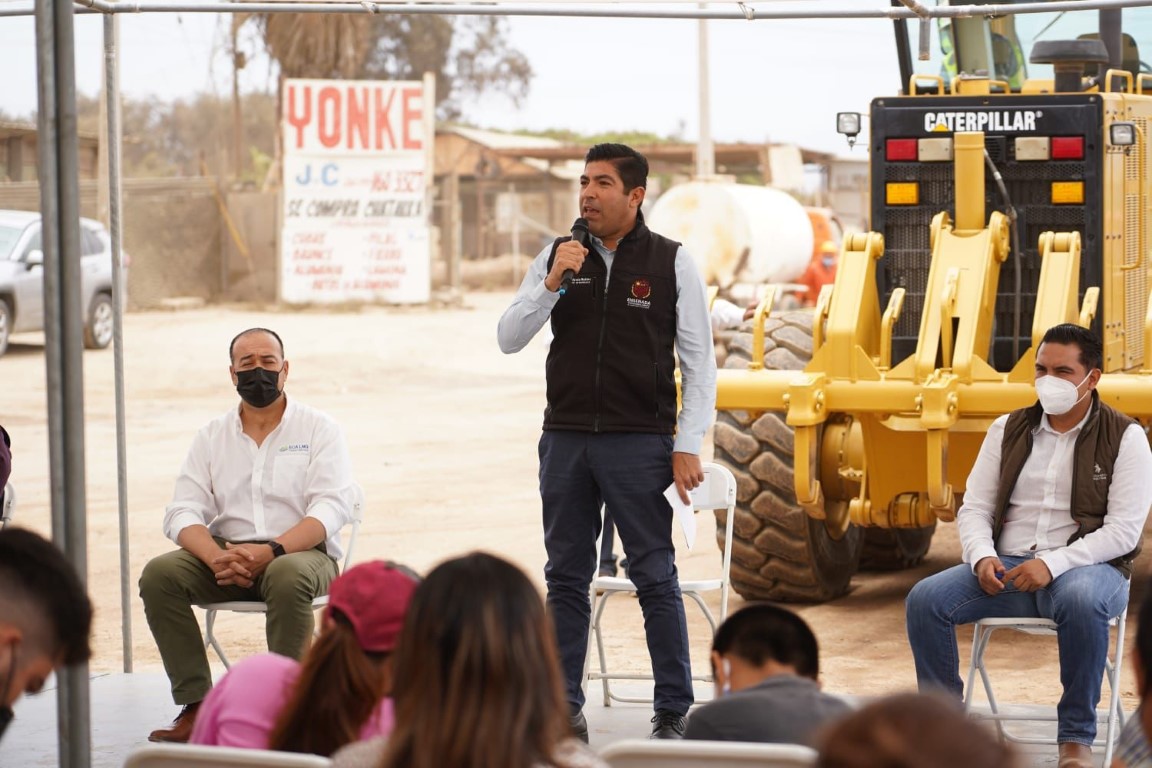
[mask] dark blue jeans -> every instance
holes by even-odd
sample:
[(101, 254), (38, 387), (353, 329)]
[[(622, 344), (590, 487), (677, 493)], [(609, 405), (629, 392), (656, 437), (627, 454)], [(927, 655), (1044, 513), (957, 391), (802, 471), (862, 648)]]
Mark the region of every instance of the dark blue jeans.
[[(1127, 579), (1112, 565), (1102, 564), (1073, 568), (1052, 581), (1047, 587), (1034, 592), (1020, 592), (1010, 583), (1002, 593), (991, 597), (982, 590), (969, 565), (961, 564), (922, 580), (911, 590), (906, 601), (907, 630), (920, 690), (942, 690), (960, 699), (962, 695), (955, 626), (987, 618), (1025, 617), (1050, 619), (1056, 622), (1061, 681), (1064, 690), (1058, 706), (1058, 741), (1091, 744), (1096, 735), (1096, 712), (1109, 645), (1109, 620), (1121, 614), (1128, 603), (1129, 585)], [(999, 556), (1007, 570), (1031, 559), (1026, 557)]]
[(555, 625), (569, 704), (581, 708), (585, 699), (582, 687), (590, 621), (589, 588), (599, 562), (595, 544), (601, 528), (601, 505), (609, 505), (629, 564), (629, 574), (637, 589), (654, 677), (654, 707), (685, 714), (693, 701), (685, 612), (678, 581), (672, 537), (672, 512), (662, 492), (672, 481), (671, 458), (673, 439), (668, 435), (544, 431), (539, 445), (540, 479), (545, 543), (548, 559), (545, 569), (548, 605)]

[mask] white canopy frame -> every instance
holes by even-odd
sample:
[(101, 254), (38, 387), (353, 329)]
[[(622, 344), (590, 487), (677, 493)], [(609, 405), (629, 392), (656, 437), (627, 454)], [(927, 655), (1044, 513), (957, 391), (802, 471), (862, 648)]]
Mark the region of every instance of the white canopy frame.
[[(839, 6), (829, 0), (777, 0), (773, 2), (711, 0), (707, 7), (695, 0), (630, 0), (616, 3), (603, 0), (520, 0), (514, 3), (447, 0), (438, 3), (314, 2), (271, 0), (264, 2), (145, 2), (118, 0), (35, 0), (35, 4), (0, 6), (0, 17), (36, 16), (38, 99), (38, 155), (44, 254), (45, 320), (52, 534), (86, 582), (87, 548), (84, 447), (83, 322), (80, 296), (79, 191), (73, 19), (75, 13), (104, 13), (104, 72), (107, 109), (110, 229), (114, 267), (113, 274), (115, 400), (122, 624), (124, 672), (132, 671), (123, 364), (121, 168), (117, 13), (363, 13), (681, 19), (729, 21), (773, 21), (831, 19), (919, 19), (921, 54), (926, 53), (928, 22), (932, 19), (1150, 7), (1152, 0), (1082, 0), (933, 6), (910, 0), (870, 9)], [(58, 707), (60, 765), (89, 768), (91, 747), (88, 666), (82, 663), (61, 674)]]
[[(824, 0), (709, 0), (708, 7), (700, 7), (699, 0), (563, 0), (521, 0), (511, 3), (468, 0), (446, 0), (437, 3), (385, 2), (295, 2), (291, 0), (273, 0), (266, 2), (131, 2), (123, 0), (76, 0), (76, 12), (120, 13), (365, 13), (626, 18), (738, 20), (752, 21), (838, 19), (933, 19), (1117, 9), (1152, 6), (1152, 0), (1054, 0), (1033, 2), (927, 6), (916, 0), (900, 0), (901, 6), (870, 8), (830, 7), (835, 3)], [(37, 6), (12, 5), (0, 9), (0, 17), (35, 15)], [(682, 8), (647, 7), (676, 5), (694, 6)], [(804, 2), (812, 7), (797, 8)]]

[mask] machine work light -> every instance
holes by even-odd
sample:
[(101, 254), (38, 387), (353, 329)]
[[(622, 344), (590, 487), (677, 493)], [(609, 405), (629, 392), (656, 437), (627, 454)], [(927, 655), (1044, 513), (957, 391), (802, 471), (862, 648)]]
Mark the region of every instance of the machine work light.
[(1136, 128), (1134, 123), (1128, 122), (1113, 122), (1109, 127), (1110, 143), (1114, 146), (1119, 146), (1126, 147), (1135, 145), (1136, 141)]

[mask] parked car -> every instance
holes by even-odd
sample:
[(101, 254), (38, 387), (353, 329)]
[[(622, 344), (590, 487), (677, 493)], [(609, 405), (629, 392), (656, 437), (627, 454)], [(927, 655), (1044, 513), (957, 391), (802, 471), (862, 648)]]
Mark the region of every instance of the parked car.
[[(40, 214), (36, 212), (0, 210), (0, 356), (6, 351), (10, 335), (16, 333), (42, 331), (44, 327), (43, 284), (43, 259)], [(85, 314), (84, 342), (87, 348), (100, 349), (109, 346), (113, 333), (113, 302), (111, 242), (109, 234), (101, 223), (88, 219), (80, 219), (82, 284), (81, 299)]]

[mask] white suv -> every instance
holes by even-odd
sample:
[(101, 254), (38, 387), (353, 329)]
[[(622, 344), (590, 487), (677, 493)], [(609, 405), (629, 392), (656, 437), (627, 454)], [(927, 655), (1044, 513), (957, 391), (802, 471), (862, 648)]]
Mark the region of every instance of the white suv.
[[(38, 212), (0, 210), (0, 356), (6, 351), (10, 334), (44, 330), (43, 290), (43, 258), (40, 216)], [(112, 266), (110, 236), (101, 223), (89, 219), (80, 219), (82, 284), (81, 299), (86, 314), (84, 340), (86, 348), (97, 349), (108, 347), (113, 333)]]

